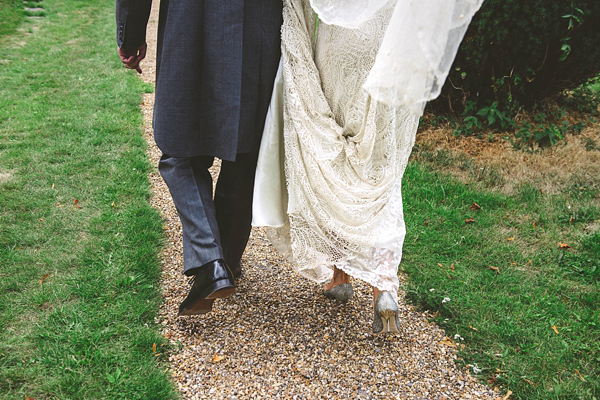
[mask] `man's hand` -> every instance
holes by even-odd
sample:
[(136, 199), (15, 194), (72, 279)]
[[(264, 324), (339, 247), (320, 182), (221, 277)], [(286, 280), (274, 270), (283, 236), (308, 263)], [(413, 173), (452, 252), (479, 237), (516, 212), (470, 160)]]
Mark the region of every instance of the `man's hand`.
[(128, 51), (119, 48), (118, 51), (119, 56), (126, 68), (131, 69), (135, 69), (141, 75), (142, 71), (139, 64), (145, 57), (147, 48), (147, 44), (145, 42), (143, 45), (132, 51)]

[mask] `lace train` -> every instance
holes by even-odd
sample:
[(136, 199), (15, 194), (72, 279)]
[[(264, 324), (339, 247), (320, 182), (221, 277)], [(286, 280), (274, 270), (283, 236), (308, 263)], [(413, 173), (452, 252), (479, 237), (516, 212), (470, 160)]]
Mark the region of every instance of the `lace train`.
[(419, 118), (406, 107), (392, 107), (374, 100), (362, 87), (374, 62), (394, 6), (385, 6), (358, 29), (348, 29), (321, 23), (315, 35), (315, 16), (308, 1), (284, 0), (284, 24), (282, 30), (283, 122), (284, 166), (288, 198), (287, 220), (283, 226), (269, 229), (269, 237), (277, 249), (289, 259), (301, 275), (317, 282), (324, 282), (331, 278), (333, 264), (350, 275), (383, 290), (396, 292), (398, 287), (397, 268), (400, 262), (405, 231), (402, 206), (401, 181), (413, 145)]

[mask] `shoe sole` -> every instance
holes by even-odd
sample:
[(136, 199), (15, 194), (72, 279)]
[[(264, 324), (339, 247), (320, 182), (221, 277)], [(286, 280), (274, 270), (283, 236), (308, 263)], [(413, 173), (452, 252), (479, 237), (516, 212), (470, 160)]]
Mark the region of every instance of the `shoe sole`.
[(186, 309), (178, 313), (178, 316), (199, 315), (209, 313), (212, 309), (212, 305), (215, 299), (209, 299), (203, 298), (205, 299), (201, 299)]
[(232, 294), (238, 289), (234, 287), (232, 288), (227, 288), (218, 290), (212, 293), (205, 298), (208, 299), (212, 299), (210, 300), (219, 299), (223, 299), (228, 297)]
[(223, 299), (228, 297), (236, 291), (237, 287), (221, 280), (213, 283), (205, 292), (209, 294), (200, 298), (200, 299), (184, 310), (178, 313), (178, 316), (195, 315), (199, 315), (208, 313), (212, 311), (212, 306), (215, 299)]

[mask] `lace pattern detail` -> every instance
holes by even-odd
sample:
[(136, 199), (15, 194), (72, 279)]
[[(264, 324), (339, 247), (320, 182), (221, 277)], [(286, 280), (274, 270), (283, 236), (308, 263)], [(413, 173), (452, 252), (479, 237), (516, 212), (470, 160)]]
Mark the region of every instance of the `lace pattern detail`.
[(392, 6), (384, 6), (372, 18), (357, 29), (349, 29), (320, 23), (316, 43), (313, 36), (315, 17), (308, 0), (284, 0), (284, 24), (282, 30), (282, 60), (283, 72), (285, 168), (289, 198), (287, 223), (284, 227), (269, 229), (269, 237), (276, 247), (289, 259), (300, 274), (317, 282), (327, 281), (333, 275), (330, 267), (334, 265), (351, 275), (383, 290), (396, 291), (398, 287), (397, 268), (401, 258), (405, 230), (402, 207), (401, 180), (413, 145), (419, 118), (406, 107), (392, 107), (374, 100), (362, 87), (374, 62), (393, 10)]

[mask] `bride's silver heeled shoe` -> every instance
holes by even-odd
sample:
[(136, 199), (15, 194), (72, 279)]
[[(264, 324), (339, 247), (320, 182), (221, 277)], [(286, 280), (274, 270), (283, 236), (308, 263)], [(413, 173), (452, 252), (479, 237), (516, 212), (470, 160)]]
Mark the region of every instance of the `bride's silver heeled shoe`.
[(373, 332), (377, 334), (390, 332), (391, 333), (399, 332), (399, 328), (398, 307), (396, 301), (394, 301), (393, 296), (387, 291), (385, 292), (381, 292), (378, 297), (375, 304), (374, 309)]
[(325, 297), (338, 300), (339, 301), (345, 302), (351, 299), (353, 295), (353, 288), (351, 283), (344, 284), (338, 285), (328, 290), (323, 289), (323, 294), (324, 292)]

